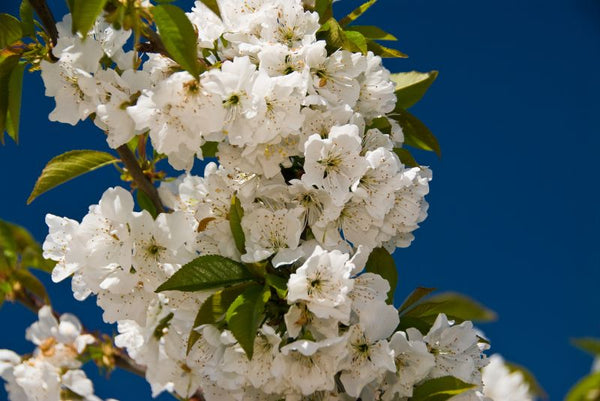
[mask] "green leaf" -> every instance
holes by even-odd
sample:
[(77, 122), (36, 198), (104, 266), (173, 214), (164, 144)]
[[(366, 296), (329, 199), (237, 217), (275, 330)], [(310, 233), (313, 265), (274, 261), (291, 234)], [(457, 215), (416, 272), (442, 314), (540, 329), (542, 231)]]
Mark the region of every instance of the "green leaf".
[(408, 167), (418, 167), (419, 163), (415, 160), (411, 153), (406, 149), (402, 148), (394, 148), (393, 150), (404, 165)]
[(394, 119), (401, 125), (405, 139), (405, 144), (420, 149), (428, 151), (434, 151), (441, 158), (441, 149), (436, 138), (430, 130), (418, 119), (407, 111), (398, 108), (388, 116)]
[(368, 50), (373, 52), (374, 54), (379, 56), (383, 58), (407, 58), (408, 56), (400, 51), (395, 49), (390, 48), (383, 46), (372, 40), (368, 40), (367, 43)]
[(418, 287), (405, 299), (399, 308), (398, 307), (399, 312), (402, 312), (419, 301), (424, 297), (428, 295), (437, 289), (434, 288)]
[(241, 221), (243, 217), (244, 213), (243, 209), (240, 202), (236, 195), (232, 197), (230, 209), (228, 217), (231, 229), (237, 249), (242, 254), (246, 254), (245, 247), (245, 235), (241, 225)]
[(44, 286), (40, 280), (35, 277), (29, 270), (22, 268), (24, 269), (18, 269), (14, 271), (13, 275), (19, 282), (29, 293), (33, 294), (40, 299), (44, 301), (44, 303), (49, 305), (50, 301), (48, 295)]
[(334, 18), (330, 18), (330, 19), (326, 21), (317, 33), (317, 38), (320, 40), (325, 40), (327, 44), (327, 49), (330, 54), (337, 50), (344, 47), (346, 43), (346, 39), (344, 31), (338, 23)]
[(547, 399), (548, 397), (546, 392), (541, 386), (533, 374), (529, 370), (522, 366), (511, 362), (505, 361), (505, 365), (506, 365), (510, 372), (518, 372), (522, 375), (523, 379), (529, 386), (529, 392), (535, 396), (542, 399)]
[(377, 118), (373, 119), (367, 128), (367, 130), (370, 129), (374, 129), (374, 128), (378, 129), (383, 133), (387, 135), (391, 135), (392, 126), (387, 117), (377, 117)]
[(91, 150), (74, 150), (55, 157), (47, 163), (40, 176), (36, 182), (32, 192), (27, 201), (28, 205), (37, 197), (43, 193), (53, 188), (78, 176), (108, 165), (116, 163), (119, 160), (109, 153)]
[(4, 144), (4, 132), (6, 127), (8, 110), (10, 101), (9, 97), (9, 93), (12, 73), (19, 63), (20, 55), (10, 55), (6, 57), (0, 57), (0, 143)]
[(438, 71), (432, 71), (427, 73), (423, 73), (415, 71), (410, 72), (391, 74), (390, 79), (397, 85), (395, 90), (397, 99), (396, 107), (407, 109), (417, 103), (423, 96), (438, 76)]
[(380, 247), (381, 248), (375, 248), (371, 253), (366, 263), (365, 270), (368, 272), (374, 273), (379, 275), (386, 280), (387, 280), (390, 285), (387, 301), (389, 304), (393, 304), (393, 298), (398, 279), (398, 274), (394, 260), (388, 251), (384, 248)]
[(220, 10), (218, 5), (218, 1), (216, 0), (201, 0), (201, 2), (205, 5), (218, 16), (221, 18)]
[(16, 18), (11, 15), (7, 14), (0, 14), (0, 49), (6, 48), (23, 37), (23, 33), (20, 21)]
[(464, 382), (452, 376), (446, 376), (438, 378), (431, 379), (419, 385), (414, 389), (411, 401), (444, 401), (454, 396), (476, 387), (476, 385)]
[(23, 77), (26, 66), (26, 63), (22, 62), (15, 66), (10, 75), (8, 83), (8, 99), (5, 124), (8, 135), (17, 143), (19, 138), (20, 115), (23, 81)]
[(265, 285), (264, 287), (256, 285), (248, 287), (240, 296), (238, 296), (228, 309), (225, 317), (229, 329), (237, 340), (246, 353), (248, 359), (252, 359), (254, 342), (259, 328), (263, 320), (265, 306), (270, 297), (271, 293), (269, 287)]
[(252, 282), (250, 283), (243, 283), (220, 290), (213, 294), (203, 302), (197, 314), (191, 331), (188, 340), (186, 353), (189, 353), (193, 346), (200, 338), (200, 333), (193, 329), (205, 324), (214, 324), (218, 322), (224, 317), (226, 312), (233, 302), (239, 296), (250, 286), (260, 285)]
[(332, 0), (316, 0), (314, 10), (320, 15), (319, 22), (321, 24), (323, 24), (331, 18), (333, 18)]
[(374, 5), (377, 0), (369, 0), (355, 9), (349, 14), (340, 20), (339, 23), (341, 26), (345, 26), (349, 24), (354, 21), (370, 8), (373, 4)]
[(201, 71), (201, 67), (198, 59), (197, 46), (197, 35), (193, 25), (186, 15), (185, 12), (176, 6), (168, 4), (152, 7), (151, 12), (161, 37), (163, 43), (170, 56), (180, 65), (197, 79)]
[(583, 338), (571, 339), (571, 343), (578, 348), (595, 356), (600, 355), (600, 339), (588, 337), (587, 338)]
[(344, 49), (354, 52), (360, 52), (366, 55), (367, 51), (367, 41), (365, 37), (359, 32), (355, 31), (344, 31), (345, 40)]
[(185, 265), (165, 282), (159, 286), (156, 292), (171, 290), (175, 290), (189, 292), (205, 290), (223, 287), (252, 280), (253, 276), (243, 264), (219, 255), (205, 255), (197, 258)]
[(376, 26), (349, 26), (345, 28), (346, 32), (353, 31), (360, 32), (365, 38), (373, 40), (394, 41), (398, 39), (391, 34), (384, 31)]
[(137, 203), (142, 210), (145, 210), (149, 212), (151, 216), (152, 216), (155, 220), (158, 215), (158, 212), (154, 204), (151, 200), (146, 193), (138, 189), (137, 188), (136, 195)]
[[(18, 225), (0, 220), (0, 226), (4, 225), (11, 232), (7, 235), (10, 235), (15, 244), (15, 251), (20, 257), (20, 266), (25, 267), (31, 267), (50, 273), (55, 265), (54, 261), (44, 259), (42, 248), (40, 245), (26, 229)], [(1, 232), (6, 232), (0, 228), (0, 248), (2, 245), (2, 236)]]
[(80, 32), (83, 35), (84, 39), (95, 23), (96, 20), (101, 13), (107, 1), (108, 0), (74, 0), (71, 2), (72, 26), (72, 33)]
[(9, 263), (10, 267), (14, 268), (16, 264), (17, 260), (17, 245), (16, 241), (12, 232), (11, 226), (6, 222), (0, 220), (0, 251)]
[(277, 294), (281, 299), (285, 299), (287, 295), (288, 290), (287, 285), (288, 280), (286, 278), (272, 274), (266, 274), (265, 278), (266, 280), (266, 284), (270, 286), (271, 288), (275, 289)]
[(447, 315), (449, 319), (455, 320), (458, 323), (468, 320), (472, 321), (487, 322), (496, 320), (497, 316), (496, 313), (468, 297), (461, 294), (451, 292), (448, 292), (433, 296), (411, 308), (407, 308), (401, 316), (420, 318), (428, 318), (429, 321), (433, 322), (439, 313), (443, 313)]
[(212, 157), (216, 157), (216, 154), (218, 150), (218, 142), (208, 141), (210, 142), (205, 142), (201, 147), (203, 158)]
[(22, 0), (19, 11), (19, 15), (21, 20), (22, 34), (24, 36), (29, 36), (34, 37), (35, 33), (34, 12), (29, 0)]
[(565, 401), (600, 401), (600, 372), (595, 372), (585, 377), (578, 382), (569, 392), (565, 398)]

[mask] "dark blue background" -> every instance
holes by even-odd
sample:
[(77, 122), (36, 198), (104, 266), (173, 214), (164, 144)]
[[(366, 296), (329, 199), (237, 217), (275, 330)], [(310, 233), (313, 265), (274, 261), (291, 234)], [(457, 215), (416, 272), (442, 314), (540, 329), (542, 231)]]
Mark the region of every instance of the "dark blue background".
[[(412, 110), (438, 135), (444, 152), (441, 161), (428, 154), (418, 155), (434, 169), (429, 217), (420, 230), (412, 247), (395, 253), (400, 272), (399, 299), (419, 285), (459, 291), (474, 297), (498, 312), (498, 322), (480, 326), (493, 342), (493, 350), (531, 369), (554, 401), (563, 397), (574, 382), (589, 371), (591, 359), (568, 344), (571, 337), (600, 335), (598, 283), (600, 279), (598, 160), (599, 138), (600, 42), (600, 2), (596, 0), (507, 0), (503, 1), (381, 0), (363, 18), (360, 24), (376, 24), (398, 36), (397, 46), (411, 57), (386, 63), (392, 71), (439, 69), (441, 75), (423, 101)], [(43, 217), (48, 212), (79, 220), (107, 187), (120, 184), (117, 171), (109, 167), (78, 179), (44, 195), (28, 207), (24, 203), (39, 173), (49, 158), (71, 149), (107, 149), (103, 135), (88, 122), (75, 127), (50, 123), (46, 120), (54, 101), (42, 96), (43, 88), (38, 74), (26, 77), (21, 140), (18, 146), (9, 141), (0, 151), (0, 167), (6, 183), (0, 194), (1, 218), (27, 226), (41, 242), (47, 233)], [(24, 329), (36, 318), (19, 305), (7, 304), (1, 310), (0, 346), (24, 353), (33, 349), (24, 339)], [(81, 304), (73, 300), (68, 282), (48, 287), (56, 310), (75, 312), (87, 327), (115, 331), (101, 322), (100, 312), (92, 300)], [(115, 396), (122, 401), (149, 399), (149, 387), (142, 379), (117, 371), (110, 381), (94, 380), (99, 397)], [(345, 0), (335, 4), (340, 15), (361, 2)], [(18, 0), (2, 0), (0, 11), (15, 13)], [(66, 11), (62, 1), (49, 2), (59, 17)], [(90, 375), (97, 377), (92, 366)]]

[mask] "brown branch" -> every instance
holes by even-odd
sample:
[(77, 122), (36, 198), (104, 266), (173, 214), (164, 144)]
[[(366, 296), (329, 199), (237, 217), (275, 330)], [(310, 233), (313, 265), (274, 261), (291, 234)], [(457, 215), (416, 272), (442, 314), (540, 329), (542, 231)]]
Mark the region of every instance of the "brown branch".
[(136, 184), (138, 189), (143, 191), (153, 203), (158, 213), (164, 213), (165, 209), (160, 199), (156, 188), (145, 175), (133, 153), (131, 151), (125, 144), (116, 149), (127, 170)]
[(29, 0), (29, 2), (39, 17), (47, 33), (52, 41), (53, 46), (54, 44), (55, 46), (58, 38), (58, 32), (56, 27), (56, 23), (53, 15), (45, 0)]

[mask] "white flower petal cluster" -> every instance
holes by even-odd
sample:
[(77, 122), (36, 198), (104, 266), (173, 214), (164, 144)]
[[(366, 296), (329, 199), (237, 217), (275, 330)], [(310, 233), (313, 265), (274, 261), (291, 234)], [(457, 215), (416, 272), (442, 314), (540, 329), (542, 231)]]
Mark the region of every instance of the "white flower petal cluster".
[(93, 384), (87, 377), (84, 371), (80, 369), (82, 364), (78, 358), (85, 350), (88, 345), (95, 342), (94, 337), (88, 334), (82, 334), (82, 327), (78, 319), (70, 314), (64, 314), (57, 320), (49, 306), (43, 306), (38, 313), (38, 321), (32, 324), (26, 331), (26, 338), (35, 344), (36, 348), (30, 357), (22, 357), (12, 351), (4, 349), (0, 351), (0, 377), (5, 380), (5, 388), (11, 400), (16, 401), (56, 401), (77, 399), (87, 401), (102, 401), (94, 395)]
[[(134, 54), (123, 51), (129, 32), (116, 31), (100, 20), (86, 39), (68, 32), (69, 16), (60, 25), (60, 40), (53, 52), (58, 61), (41, 65), (48, 93), (58, 104), (50, 118), (72, 124), (93, 114), (95, 123), (106, 132), (109, 145), (114, 148), (128, 142), (134, 135), (147, 132), (154, 150), (165, 155), (172, 166), (188, 172), (158, 189), (168, 212), (153, 218), (147, 211), (135, 212), (132, 195), (123, 188), (109, 188), (80, 222), (48, 214), (49, 234), (43, 246), (44, 256), (57, 262), (52, 278), (57, 282), (71, 276), (76, 299), (95, 295), (107, 322), (117, 322), (119, 334), (114, 341), (145, 369), (154, 395), (167, 390), (185, 398), (201, 391), (206, 400), (350, 400), (393, 400), (410, 397), (415, 386), (426, 380), (450, 374), (481, 387), (484, 348), (469, 322), (455, 325), (441, 314), (426, 336), (413, 329), (399, 331), (398, 311), (386, 302), (390, 284), (377, 274), (362, 272), (371, 250), (383, 246), (389, 251), (410, 245), (413, 232), (427, 216), (427, 195), (432, 173), (425, 167), (407, 168), (393, 150), (403, 145), (402, 127), (387, 116), (395, 107), (394, 85), (379, 56), (327, 49), (325, 41), (318, 41), (319, 15), (305, 10), (301, 0), (219, 0), (220, 19), (198, 0), (188, 17), (197, 29), (203, 71), (197, 79), (164, 56), (149, 53), (142, 65), (134, 64)], [(195, 315), (212, 292), (154, 292), (165, 281), (196, 257), (216, 254), (252, 266), (266, 266), (287, 283), (287, 291), (267, 311), (254, 341), (254, 356), (250, 359), (227, 325), (194, 325)], [(201, 178), (188, 173), (208, 142), (217, 149), (218, 164), (208, 163)], [(240, 233), (233, 234), (232, 204), (241, 209), (239, 227), (245, 239), (240, 247)], [(376, 128), (375, 119), (390, 123), (387, 134)], [(188, 351), (188, 336), (194, 330), (200, 338)]]

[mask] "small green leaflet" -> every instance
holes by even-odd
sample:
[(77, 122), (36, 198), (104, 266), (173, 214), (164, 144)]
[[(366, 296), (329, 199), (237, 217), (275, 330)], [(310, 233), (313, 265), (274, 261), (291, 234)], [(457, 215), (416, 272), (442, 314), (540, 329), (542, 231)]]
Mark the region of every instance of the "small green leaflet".
[(415, 71), (410, 72), (391, 74), (390, 78), (396, 85), (395, 91), (397, 99), (396, 107), (407, 109), (417, 103), (424, 95), (438, 75), (438, 71), (432, 71), (427, 73), (423, 73)]
[(600, 356), (600, 339), (588, 337), (587, 338), (583, 338), (571, 339), (571, 343), (578, 348), (595, 356)]
[(258, 330), (264, 318), (264, 312), (265, 306), (270, 298), (271, 294), (270, 288), (266, 285), (264, 286), (254, 285), (249, 287), (239, 296), (235, 300), (228, 309), (225, 317), (229, 329), (237, 340), (246, 353), (248, 359), (252, 359), (254, 343)]
[(349, 14), (340, 20), (339, 23), (342, 27), (344, 27), (357, 19), (373, 5), (374, 5), (377, 0), (369, 0), (355, 9)]
[(245, 235), (241, 225), (242, 217), (243, 219), (244, 212), (239, 199), (234, 195), (231, 200), (230, 210), (228, 215), (230, 226), (235, 243), (238, 250), (241, 254), (245, 254)]
[(320, 15), (319, 22), (320, 24), (324, 24), (328, 20), (333, 17), (332, 0), (316, 0), (314, 10)]
[(380, 247), (381, 248), (375, 248), (371, 253), (366, 263), (365, 270), (368, 272), (377, 274), (386, 280), (387, 280), (390, 285), (390, 289), (388, 292), (387, 302), (392, 305), (393, 301), (393, 298), (398, 279), (398, 274), (394, 260), (388, 251), (384, 248)]
[(585, 377), (578, 382), (569, 392), (565, 398), (565, 401), (600, 401), (600, 372), (595, 372)]
[(22, 38), (23, 34), (21, 23), (18, 19), (8, 14), (0, 14), (0, 49), (4, 49)]
[(412, 401), (444, 401), (454, 396), (476, 387), (476, 385), (464, 382), (452, 376), (445, 376), (439, 378), (431, 379), (417, 386), (413, 392), (413, 396), (409, 399)]
[(216, 157), (216, 154), (218, 150), (218, 142), (214, 142), (210, 141), (205, 143), (201, 146), (202, 154), (203, 158), (212, 157)]
[(11, 262), (11, 267), (16, 267), (16, 260), (20, 259), (20, 267), (26, 267), (35, 268), (50, 273), (55, 265), (54, 261), (44, 259), (42, 255), (42, 247), (25, 228), (5, 221), (0, 220), (0, 253), (4, 253), (4, 257)]
[(21, 20), (22, 32), (22, 36), (29, 36), (34, 37), (35, 33), (34, 12), (28, 0), (22, 0), (19, 11), (19, 15)]
[(401, 125), (405, 138), (405, 144), (420, 149), (428, 151), (434, 151), (441, 158), (441, 148), (436, 138), (430, 130), (418, 119), (407, 111), (400, 108), (398, 108), (388, 116), (394, 119)]
[(26, 62), (21, 62), (15, 66), (10, 75), (8, 82), (8, 100), (6, 113), (5, 126), (6, 131), (11, 138), (18, 144), (19, 138), (20, 116), (23, 81), (24, 72), (26, 67)]
[(266, 284), (275, 290), (280, 299), (286, 299), (288, 289), (287, 286), (287, 279), (283, 277), (272, 274), (266, 274), (265, 278)]
[(119, 161), (114, 156), (109, 153), (91, 150), (73, 150), (57, 156), (48, 162), (35, 184), (34, 188), (27, 201), (29, 205), (36, 197), (49, 190), (80, 175), (97, 169), (101, 167), (113, 164)]
[(197, 35), (193, 25), (187, 17), (184, 11), (176, 6), (169, 4), (163, 4), (154, 7), (150, 10), (159, 31), (160, 37), (166, 49), (175, 62), (176, 62), (193, 76), (197, 79), (201, 71), (201, 67), (198, 59), (197, 46)]
[(415, 160), (411, 153), (406, 149), (402, 148), (394, 148), (393, 150), (404, 165), (408, 167), (418, 167), (419, 163)]
[(11, 226), (6, 222), (0, 220), (0, 251), (6, 259), (10, 266), (10, 267), (14, 267), (17, 261), (17, 246), (16, 241), (12, 233)]
[(354, 26), (349, 26), (345, 28), (346, 32), (351, 31), (355, 31), (361, 33), (366, 39), (388, 41), (395, 41), (398, 39), (391, 34), (384, 31), (376, 26), (356, 26), (352, 25)]
[(367, 46), (368, 50), (373, 52), (374, 54), (379, 56), (383, 58), (407, 58), (408, 56), (400, 51), (395, 49), (390, 48), (383, 46), (372, 40), (367, 40)]
[(424, 297), (428, 295), (437, 289), (434, 288), (418, 287), (406, 298), (398, 309), (400, 313), (407, 309), (419, 301)]
[(73, 0), (70, 2), (72, 17), (72, 33), (80, 32), (83, 35), (84, 39), (93, 26), (96, 20), (102, 11), (107, 1), (108, 0)]
[(361, 52), (366, 54), (367, 50), (367, 41), (361, 33), (356, 31), (344, 31), (343, 29), (334, 18), (330, 18), (318, 31), (318, 39), (327, 41), (327, 49), (329, 53), (332, 53), (339, 49), (344, 49), (353, 52)]
[(156, 292), (175, 290), (189, 292), (199, 291), (218, 288), (243, 282), (252, 281), (254, 277), (243, 264), (219, 255), (205, 255), (197, 258), (185, 265), (165, 282), (159, 286)]
[(138, 188), (136, 191), (136, 199), (139, 206), (142, 210), (145, 210), (149, 212), (151, 216), (152, 216), (155, 220), (158, 215), (157, 209), (156, 208), (151, 200), (146, 193), (142, 191)]
[(13, 274), (14, 278), (20, 283), (25, 290), (34, 295), (45, 303), (49, 305), (50, 301), (47, 293), (43, 283), (28, 270), (24, 268), (21, 268), (14, 271)]

